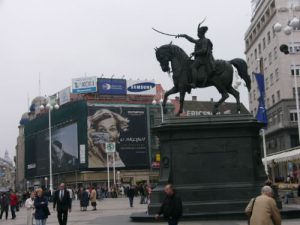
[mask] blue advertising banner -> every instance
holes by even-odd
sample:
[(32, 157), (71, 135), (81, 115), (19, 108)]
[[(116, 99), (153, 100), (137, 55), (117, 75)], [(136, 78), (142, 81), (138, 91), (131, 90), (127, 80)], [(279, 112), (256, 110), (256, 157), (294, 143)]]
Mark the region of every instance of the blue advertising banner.
[(126, 95), (126, 80), (124, 79), (98, 79), (98, 93), (101, 95)]

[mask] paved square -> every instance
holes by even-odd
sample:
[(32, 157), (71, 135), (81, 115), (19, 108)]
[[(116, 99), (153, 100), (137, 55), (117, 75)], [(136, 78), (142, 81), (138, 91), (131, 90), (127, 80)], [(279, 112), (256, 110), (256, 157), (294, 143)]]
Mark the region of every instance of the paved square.
[[(167, 224), (158, 222), (154, 223), (139, 223), (131, 222), (129, 217), (132, 212), (146, 212), (146, 205), (139, 205), (139, 198), (135, 198), (135, 204), (133, 208), (129, 208), (128, 199), (126, 198), (118, 198), (116, 199), (107, 199), (98, 202), (98, 211), (92, 211), (90, 206), (87, 212), (80, 211), (79, 205), (79, 201), (73, 201), (73, 209), (69, 216), (68, 225), (130, 225), (142, 225)], [(245, 225), (248, 223), (245, 221), (182, 221), (179, 225)], [(4, 220), (0, 221), (0, 224), (11, 225), (26, 225), (26, 209), (22, 207), (18, 213), (17, 211), (17, 216), (16, 220), (9, 219), (6, 221)], [(51, 214), (47, 221), (47, 225), (56, 225), (58, 224), (56, 216), (56, 212), (52, 212), (52, 202), (50, 205)], [(282, 225), (300, 225), (300, 219), (295, 220), (287, 220), (283, 221)], [(11, 218), (11, 215), (8, 217)]]

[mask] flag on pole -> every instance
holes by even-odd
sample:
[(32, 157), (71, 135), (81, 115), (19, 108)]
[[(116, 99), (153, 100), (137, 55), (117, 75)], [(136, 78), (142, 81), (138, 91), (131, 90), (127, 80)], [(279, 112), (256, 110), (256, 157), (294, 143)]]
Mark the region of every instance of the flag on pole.
[(259, 104), (256, 116), (256, 119), (261, 122), (267, 125), (268, 122), (266, 109), (265, 104), (265, 90), (264, 79), (264, 75), (260, 73), (254, 73), (258, 86), (259, 91), (260, 95), (259, 100)]

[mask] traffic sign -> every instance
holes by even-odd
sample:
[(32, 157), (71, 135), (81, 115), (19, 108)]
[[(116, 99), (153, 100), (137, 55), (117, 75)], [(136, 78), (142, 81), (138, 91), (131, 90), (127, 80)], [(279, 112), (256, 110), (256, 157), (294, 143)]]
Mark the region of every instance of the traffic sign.
[(116, 146), (115, 142), (107, 142), (106, 144), (105, 142), (105, 147), (106, 153), (114, 153), (116, 150)]

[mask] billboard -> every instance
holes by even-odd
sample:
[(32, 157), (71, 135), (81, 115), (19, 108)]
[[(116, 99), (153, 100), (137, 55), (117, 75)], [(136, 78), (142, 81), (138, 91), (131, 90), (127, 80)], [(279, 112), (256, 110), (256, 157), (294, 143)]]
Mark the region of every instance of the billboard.
[(128, 80), (127, 83), (127, 94), (130, 95), (156, 95), (156, 86), (155, 81), (137, 80)]
[[(77, 126), (77, 122), (69, 125), (59, 128), (52, 130), (52, 149), (52, 173), (58, 173), (72, 171), (76, 170), (78, 167), (78, 145)], [(49, 174), (49, 135), (48, 131), (44, 131), (36, 134), (33, 140), (31, 151), (31, 156), (27, 161), (26, 168), (31, 176), (40, 176)]]
[[(88, 168), (106, 168), (107, 164), (107, 155), (106, 150), (107, 143), (115, 143), (116, 167), (122, 168), (149, 168), (147, 120), (147, 112), (145, 107), (137, 106), (118, 106), (90, 105), (88, 109)], [(112, 154), (108, 154), (109, 165), (112, 166)]]
[(97, 77), (84, 77), (82, 78), (78, 78), (72, 79), (72, 93), (79, 94), (88, 93), (92, 93), (97, 92)]
[(101, 95), (126, 95), (126, 80), (124, 79), (98, 79), (98, 93)]
[(58, 92), (58, 94), (59, 104), (62, 105), (67, 103), (70, 102), (71, 98), (70, 100), (70, 87), (68, 87)]

